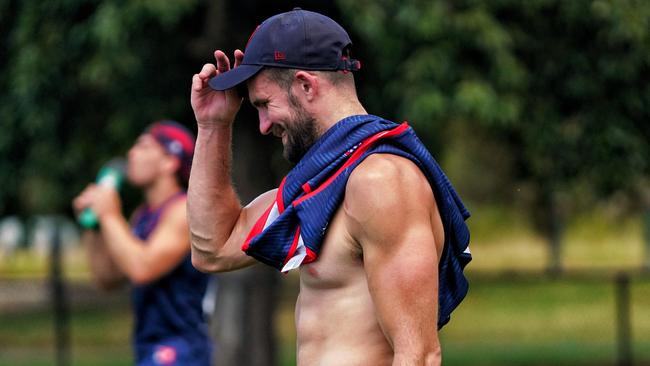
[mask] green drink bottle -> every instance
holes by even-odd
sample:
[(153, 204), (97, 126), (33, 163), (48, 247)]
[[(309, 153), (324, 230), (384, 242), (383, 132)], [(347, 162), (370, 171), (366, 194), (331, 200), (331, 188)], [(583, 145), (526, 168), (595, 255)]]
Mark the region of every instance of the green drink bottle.
[[(119, 190), (124, 180), (126, 169), (126, 161), (121, 158), (115, 158), (106, 163), (99, 171), (96, 179), (96, 183), (101, 186), (117, 190)], [(98, 225), (98, 219), (95, 213), (90, 208), (86, 208), (78, 215), (77, 220), (78, 222), (83, 228), (88, 229), (96, 228)]]

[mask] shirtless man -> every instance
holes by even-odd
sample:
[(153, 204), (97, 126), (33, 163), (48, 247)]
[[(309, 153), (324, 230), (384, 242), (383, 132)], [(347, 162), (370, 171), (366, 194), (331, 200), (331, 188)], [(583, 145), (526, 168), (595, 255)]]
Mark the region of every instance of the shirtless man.
[[(215, 51), (216, 65), (206, 64), (192, 79), (191, 101), (199, 128), (188, 194), (188, 210), (194, 267), (207, 272), (232, 271), (261, 261), (284, 271), (298, 267), (300, 272), (300, 294), (296, 303), (297, 365), (440, 365), (441, 349), (437, 331), (468, 290), (461, 270), (469, 259), (464, 221), (469, 216), (462, 204), (448, 205), (458, 198), (435, 163), (412, 135), (402, 145), (413, 146), (412, 155), (422, 154), (422, 161), (392, 151), (396, 148), (375, 142), (393, 138), (401, 144), (399, 139), (413, 131), (404, 124), (399, 126), (368, 114), (357, 98), (352, 72), (361, 66), (349, 57), (350, 37), (336, 22), (320, 14), (297, 9), (267, 19), (252, 35), (244, 53), (236, 49), (232, 71), (228, 57), (221, 51)], [(242, 101), (236, 86), (246, 82), (249, 100), (258, 111), (260, 132), (282, 138), (285, 158), (297, 164), (277, 190), (268, 191), (243, 208), (231, 183), (231, 138), (234, 120)], [(447, 283), (451, 272), (442, 269), (458, 264), (452, 286)], [(452, 295), (451, 305), (439, 303), (439, 292)], [(359, 142), (353, 138), (365, 130)], [(321, 164), (331, 156), (332, 163)]]

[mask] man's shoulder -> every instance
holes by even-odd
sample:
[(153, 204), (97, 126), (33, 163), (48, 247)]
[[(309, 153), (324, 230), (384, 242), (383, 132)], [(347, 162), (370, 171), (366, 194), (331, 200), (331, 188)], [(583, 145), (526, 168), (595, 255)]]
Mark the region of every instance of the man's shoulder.
[(396, 206), (402, 206), (412, 204), (428, 203), (430, 197), (432, 198), (431, 188), (424, 174), (416, 164), (407, 158), (392, 154), (372, 154), (357, 166), (351, 174), (346, 185), (346, 193), (344, 201), (344, 206), (347, 211), (354, 216), (361, 215), (366, 211), (379, 210), (392, 210)]
[[(356, 167), (350, 175), (346, 188), (346, 192), (355, 191), (382, 190), (386, 189), (395, 190), (416, 188), (424, 183), (428, 186), (428, 182), (424, 174), (418, 166), (412, 161), (406, 158), (393, 154), (378, 153), (369, 155)], [(410, 187), (408, 186), (415, 183), (416, 187)]]

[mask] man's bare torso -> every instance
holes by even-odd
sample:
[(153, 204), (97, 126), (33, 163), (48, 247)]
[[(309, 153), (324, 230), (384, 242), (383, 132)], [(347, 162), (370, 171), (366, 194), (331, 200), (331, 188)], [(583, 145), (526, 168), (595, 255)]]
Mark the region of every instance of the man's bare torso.
[(297, 353), (298, 365), (389, 365), (392, 360), (392, 349), (385, 337), (375, 317), (372, 301), (367, 285), (360, 248), (346, 232), (343, 213), (340, 209), (330, 224), (319, 258), (316, 262), (300, 267), (300, 293), (296, 305)]
[[(299, 366), (314, 365), (328, 366), (367, 365), (391, 365), (393, 358), (393, 350), (385, 336), (377, 320), (364, 268), (361, 248), (348, 233), (345, 223), (345, 213), (340, 208), (330, 224), (318, 260), (300, 268), (300, 294), (296, 303), (297, 362)], [(432, 207), (432, 225), (440, 235), (436, 240), (438, 244), (443, 242), (441, 223), (437, 209)]]

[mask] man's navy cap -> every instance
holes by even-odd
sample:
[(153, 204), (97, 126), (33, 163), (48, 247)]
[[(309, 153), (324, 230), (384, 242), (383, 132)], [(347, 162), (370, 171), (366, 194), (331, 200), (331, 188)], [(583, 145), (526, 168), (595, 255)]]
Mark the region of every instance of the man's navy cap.
[(347, 33), (340, 25), (330, 18), (318, 13), (296, 8), (289, 12), (279, 14), (265, 20), (252, 34), (245, 49), (243, 61), (241, 65), (213, 78), (209, 82), (210, 87), (216, 90), (224, 90), (232, 88), (252, 77), (264, 67), (290, 68), (308, 70), (337, 71), (337, 70), (354, 71), (360, 69), (360, 62), (349, 58), (348, 52), (352, 43)]

